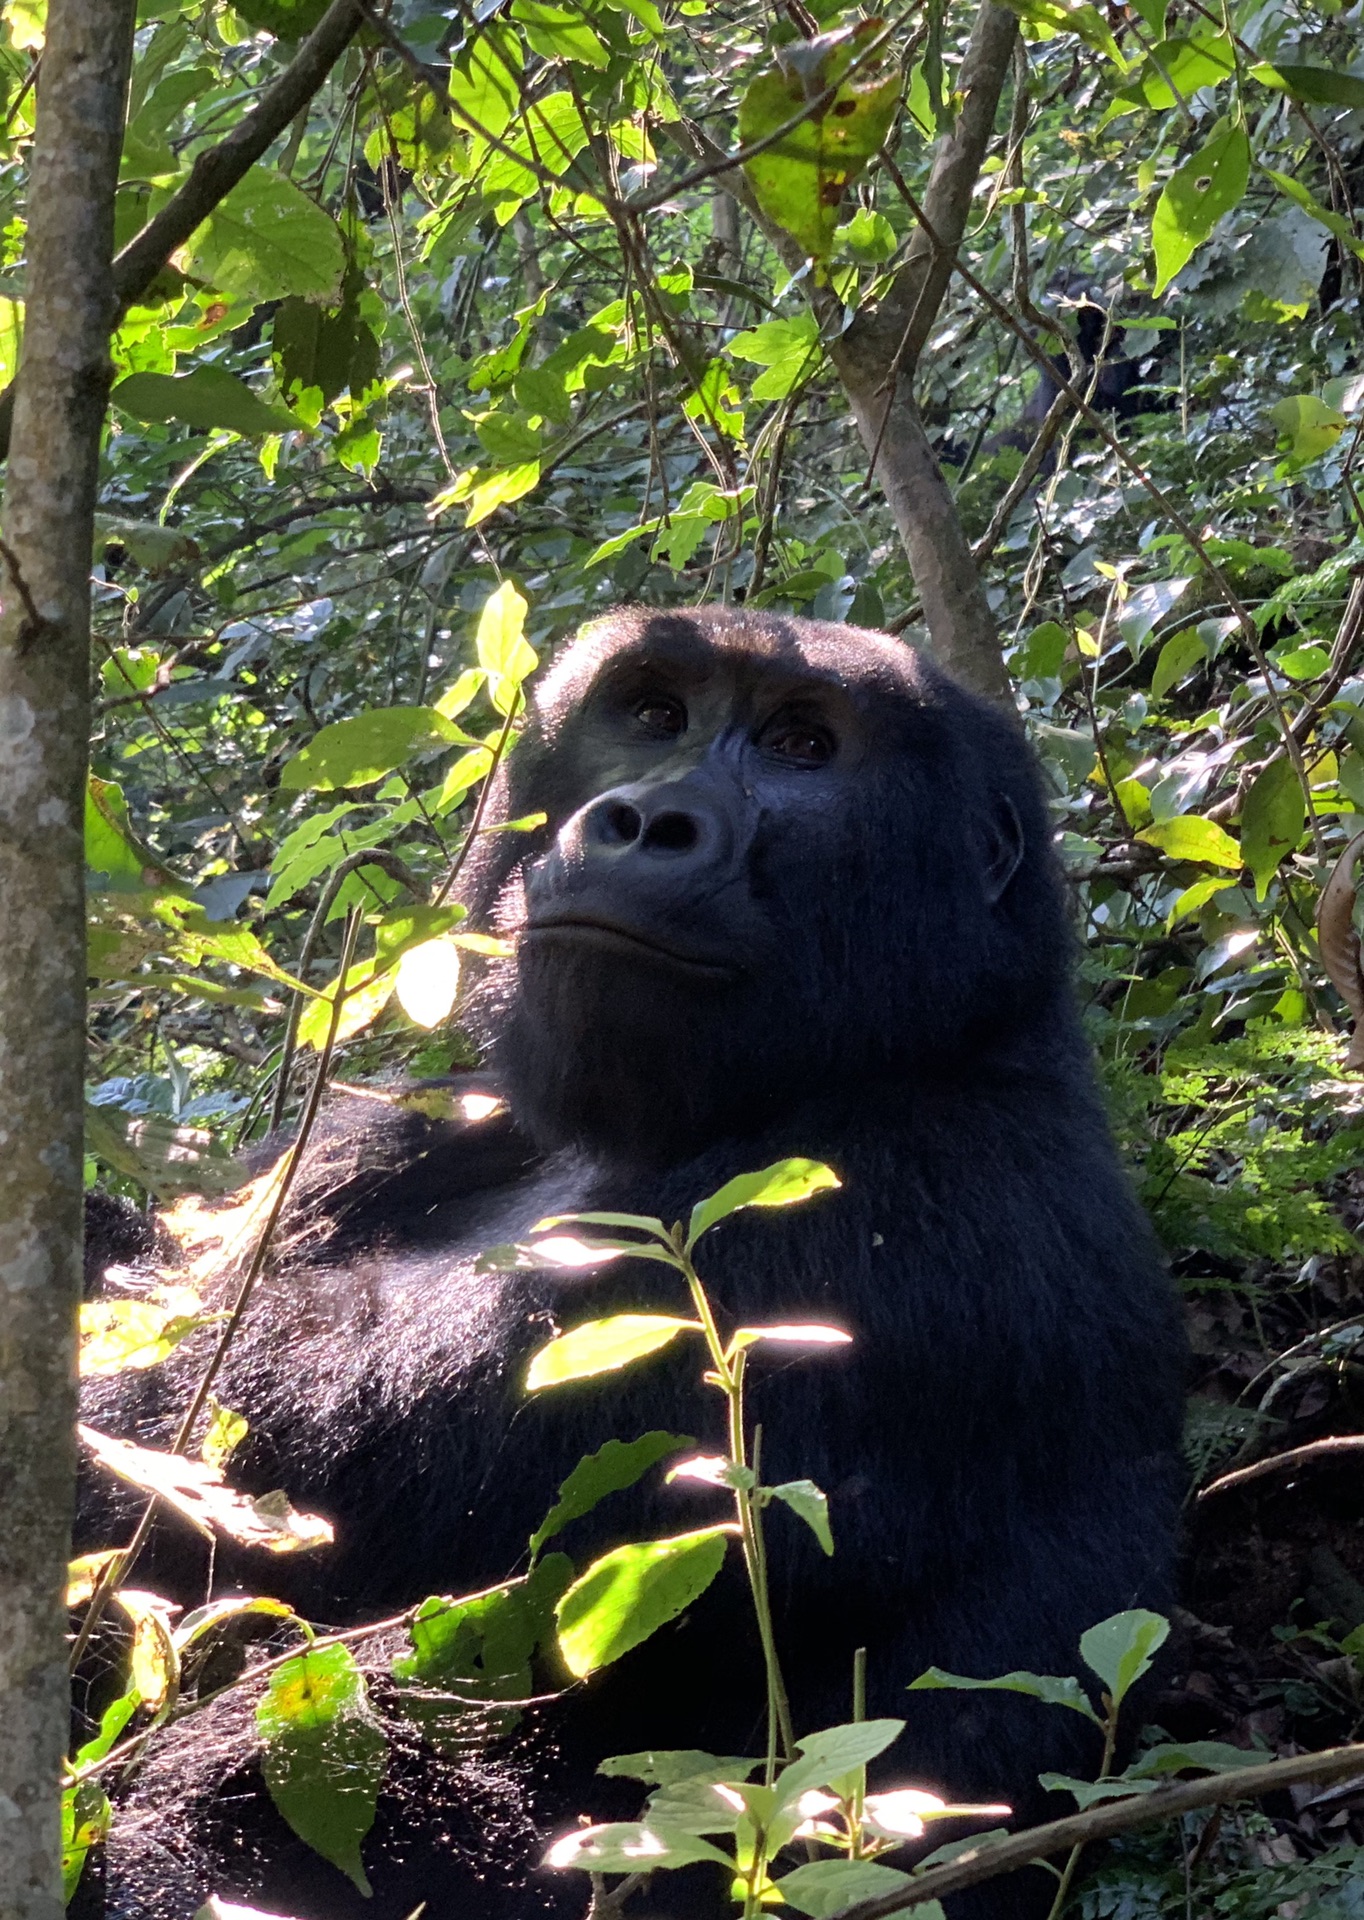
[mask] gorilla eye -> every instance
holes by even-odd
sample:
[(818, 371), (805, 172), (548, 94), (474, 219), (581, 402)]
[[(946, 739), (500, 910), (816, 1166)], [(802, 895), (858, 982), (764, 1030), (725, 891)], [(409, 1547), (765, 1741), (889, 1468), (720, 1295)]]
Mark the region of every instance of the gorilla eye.
[(633, 717), (650, 736), (659, 739), (671, 739), (679, 736), (687, 729), (687, 712), (679, 701), (664, 696), (650, 695), (638, 701), (633, 708)]
[(761, 735), (759, 744), (764, 752), (791, 765), (806, 768), (822, 767), (833, 759), (836, 749), (834, 737), (825, 727), (809, 722), (784, 721), (773, 724)]

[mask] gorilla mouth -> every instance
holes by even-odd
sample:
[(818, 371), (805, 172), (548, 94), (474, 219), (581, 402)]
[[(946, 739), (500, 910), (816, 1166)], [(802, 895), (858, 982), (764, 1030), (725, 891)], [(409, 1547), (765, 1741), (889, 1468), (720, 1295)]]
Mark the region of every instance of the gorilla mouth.
[(565, 937), (608, 953), (619, 953), (663, 963), (676, 970), (716, 982), (734, 980), (740, 970), (733, 965), (706, 959), (681, 951), (635, 929), (610, 921), (578, 914), (531, 921), (522, 938)]

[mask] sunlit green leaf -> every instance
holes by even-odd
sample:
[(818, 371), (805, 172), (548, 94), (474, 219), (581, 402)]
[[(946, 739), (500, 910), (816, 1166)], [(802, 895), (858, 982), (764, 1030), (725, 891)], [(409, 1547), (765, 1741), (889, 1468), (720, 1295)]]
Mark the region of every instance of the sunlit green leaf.
[(685, 1318), (644, 1314), (621, 1314), (582, 1325), (548, 1343), (534, 1355), (527, 1374), (526, 1389), (533, 1391), (617, 1370), (664, 1348), (683, 1330), (699, 1331), (699, 1323)]
[(1243, 863), (1241, 851), (1234, 838), (1215, 822), (1193, 815), (1187, 815), (1161, 821), (1144, 828), (1138, 833), (1137, 838), (1159, 848), (1172, 859), (1205, 862), (1225, 868), (1239, 869)]
[(189, 270), (225, 293), (261, 302), (297, 294), (333, 302), (339, 293), (345, 266), (344, 244), (337, 222), (284, 175), (258, 165), (221, 201), (190, 242), (188, 250)]
[(711, 1227), (740, 1210), (751, 1207), (782, 1207), (800, 1202), (821, 1191), (837, 1188), (841, 1184), (836, 1174), (824, 1164), (794, 1157), (777, 1163), (761, 1171), (736, 1177), (692, 1208), (686, 1244), (689, 1251)]
[(730, 1528), (714, 1527), (658, 1540), (623, 1546), (599, 1559), (565, 1593), (557, 1609), (560, 1650), (571, 1672), (581, 1679), (618, 1659), (686, 1609), (712, 1582), (722, 1566)]
[[(911, 1883), (909, 1874), (873, 1861), (844, 1859), (813, 1860), (782, 1876), (776, 1883), (787, 1906), (816, 1920), (829, 1920), (856, 1902), (895, 1892)], [(938, 1902), (926, 1902), (914, 1908), (914, 1913), (941, 1920), (942, 1910)]]
[(1149, 1670), (1155, 1654), (1169, 1636), (1170, 1624), (1165, 1617), (1145, 1609), (1134, 1609), (1110, 1617), (1091, 1628), (1081, 1637), (1080, 1652), (1087, 1666), (1100, 1678), (1115, 1705), (1119, 1705), (1135, 1682)]
[(324, 726), (303, 749), (284, 764), (279, 783), (287, 790), (315, 789), (323, 791), (372, 785), (419, 753), (430, 752), (461, 741), (460, 730), (431, 707), (391, 707), (370, 709)]
[(264, 1744), (262, 1770), (270, 1795), (285, 1821), (306, 1844), (345, 1873), (364, 1894), (370, 1892), (359, 1849), (374, 1820), (378, 1789), (387, 1763), (388, 1742), (370, 1708), (365, 1680), (349, 1648), (336, 1644), (299, 1653), (272, 1673), (256, 1710), (256, 1724)]

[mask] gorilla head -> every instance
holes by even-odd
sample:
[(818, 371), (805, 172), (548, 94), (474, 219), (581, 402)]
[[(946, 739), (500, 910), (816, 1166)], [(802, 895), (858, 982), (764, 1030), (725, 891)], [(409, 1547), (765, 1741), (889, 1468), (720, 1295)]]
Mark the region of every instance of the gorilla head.
[(520, 849), (506, 835), (484, 860), (476, 891), (519, 936), (514, 986), (500, 1010), (498, 1051), (520, 1119), (540, 1142), (643, 1164), (671, 1161), (722, 1135), (750, 1132), (796, 1101), (940, 1063), (1006, 1038), (1015, 1045), (1054, 1011), (1065, 942), (1046, 819), (1022, 737), (1010, 719), (962, 693), (902, 643), (846, 627), (710, 608), (684, 614), (617, 613), (591, 626), (539, 685), (532, 723), (511, 761), (500, 802), (503, 818), (546, 810), (548, 847), (508, 879)]

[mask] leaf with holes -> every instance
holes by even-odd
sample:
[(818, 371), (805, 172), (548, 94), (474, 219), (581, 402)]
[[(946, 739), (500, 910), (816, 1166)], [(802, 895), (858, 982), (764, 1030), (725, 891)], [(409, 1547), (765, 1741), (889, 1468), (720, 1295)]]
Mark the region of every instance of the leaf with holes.
[(1244, 194), (1249, 179), (1250, 147), (1245, 128), (1225, 119), (1218, 122), (1209, 140), (1167, 181), (1153, 216), (1152, 236), (1157, 268), (1154, 292), (1158, 297), (1211, 233), (1220, 218), (1238, 204)]

